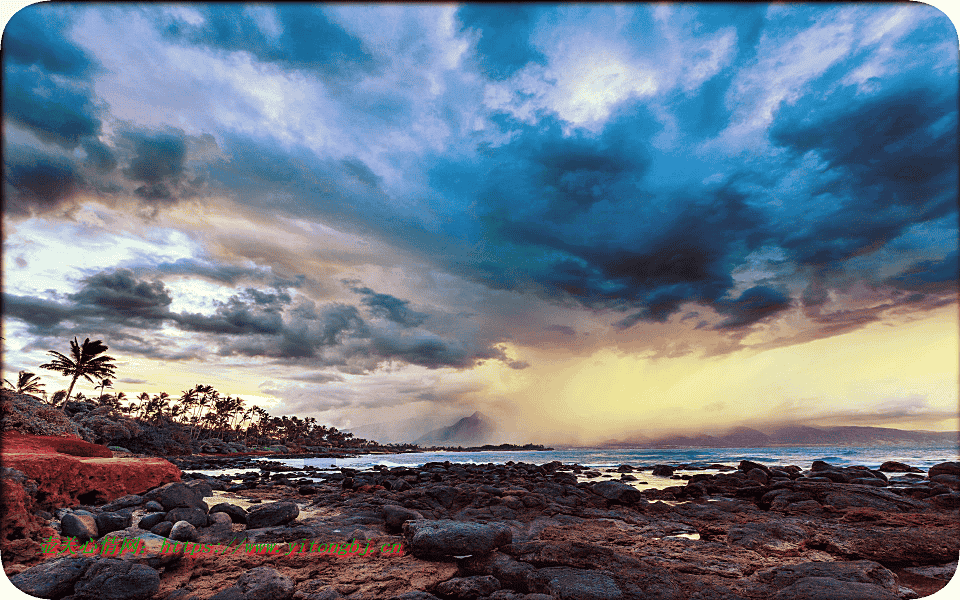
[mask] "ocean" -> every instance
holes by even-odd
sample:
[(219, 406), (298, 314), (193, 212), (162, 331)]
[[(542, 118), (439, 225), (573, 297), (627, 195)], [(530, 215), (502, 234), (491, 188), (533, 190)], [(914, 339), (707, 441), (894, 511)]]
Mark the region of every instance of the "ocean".
[(937, 463), (960, 460), (960, 449), (955, 445), (938, 445), (817, 446), (746, 448), (610, 449), (586, 448), (539, 451), (431, 452), (400, 454), (377, 454), (335, 459), (325, 458), (294, 458), (272, 457), (268, 459), (297, 467), (309, 466), (318, 468), (345, 467), (364, 469), (378, 465), (393, 466), (419, 466), (429, 462), (440, 462), (485, 464), (490, 463), (501, 464), (509, 461), (539, 464), (557, 461), (567, 464), (576, 463), (586, 467), (603, 468), (628, 464), (635, 467), (648, 467), (658, 464), (677, 465), (681, 464), (698, 465), (722, 464), (736, 467), (741, 460), (745, 459), (766, 465), (795, 465), (808, 470), (814, 460), (821, 460), (836, 466), (862, 465), (875, 468), (885, 461), (898, 461), (925, 470)]

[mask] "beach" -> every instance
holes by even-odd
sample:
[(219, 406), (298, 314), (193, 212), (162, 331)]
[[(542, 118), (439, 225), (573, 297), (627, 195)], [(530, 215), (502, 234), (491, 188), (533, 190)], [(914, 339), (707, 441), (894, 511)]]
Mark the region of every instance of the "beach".
[[(341, 598), (540, 600), (548, 598), (801, 599), (829, 592), (851, 598), (919, 598), (940, 590), (954, 574), (960, 549), (960, 464), (949, 461), (921, 469), (898, 462), (881, 465), (763, 464), (747, 460), (734, 464), (624, 464), (602, 467), (559, 462), (462, 463), (433, 461), (413, 466), (290, 466), (311, 458), (225, 456), (179, 456), (180, 479), (98, 504), (49, 507), (42, 537), (46, 549), (18, 562), (4, 561), (4, 569), (19, 588), (37, 597), (92, 597), (93, 583), (115, 577), (138, 583), (109, 593), (115, 598), (202, 599), (272, 598), (306, 600)], [(79, 533), (88, 550), (70, 551), (69, 538)]]

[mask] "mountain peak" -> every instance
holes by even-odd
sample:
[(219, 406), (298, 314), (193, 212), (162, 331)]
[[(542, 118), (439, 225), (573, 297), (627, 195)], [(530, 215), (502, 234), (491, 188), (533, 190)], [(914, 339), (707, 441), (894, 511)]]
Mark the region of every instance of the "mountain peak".
[(485, 443), (495, 431), (493, 425), (480, 411), (476, 411), (471, 415), (460, 419), (451, 425), (430, 431), (415, 442), (420, 445), (444, 445), (448, 446)]

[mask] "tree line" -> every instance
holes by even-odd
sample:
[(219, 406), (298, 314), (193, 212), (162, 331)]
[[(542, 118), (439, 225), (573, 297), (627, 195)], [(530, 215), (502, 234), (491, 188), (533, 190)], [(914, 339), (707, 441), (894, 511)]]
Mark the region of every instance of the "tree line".
[[(69, 387), (48, 397), (40, 378), (34, 373), (20, 370), (16, 383), (4, 378), (3, 383), (16, 393), (42, 396), (45, 401), (55, 406), (64, 406), (71, 401), (88, 402), (112, 408), (134, 419), (157, 426), (176, 424), (188, 428), (191, 439), (215, 439), (247, 443), (278, 439), (290, 444), (341, 447), (374, 446), (378, 444), (318, 423), (314, 417), (275, 417), (259, 406), (247, 406), (242, 398), (222, 395), (210, 385), (198, 384), (175, 398), (164, 392), (151, 396), (146, 391), (131, 399), (123, 392), (112, 394), (105, 393), (107, 388), (112, 388), (116, 367), (113, 357), (104, 354), (108, 348), (101, 340), (79, 342), (75, 337), (70, 343), (70, 356), (49, 350), (54, 360), (39, 366), (70, 378)], [(99, 397), (87, 398), (80, 392), (73, 396), (74, 385), (81, 377), (100, 389)]]

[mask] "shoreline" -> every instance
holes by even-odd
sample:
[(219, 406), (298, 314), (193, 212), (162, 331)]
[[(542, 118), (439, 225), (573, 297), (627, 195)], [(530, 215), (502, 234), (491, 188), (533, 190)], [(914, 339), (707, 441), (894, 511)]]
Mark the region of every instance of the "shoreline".
[[(937, 472), (885, 474), (862, 466), (839, 467), (816, 461), (805, 469), (792, 465), (768, 466), (746, 461), (685, 472), (682, 464), (598, 469), (572, 464), (430, 462), (420, 466), (321, 469), (257, 462), (262, 456), (174, 457), (185, 469), (179, 482), (100, 505), (79, 505), (54, 511), (47, 524), (62, 533), (72, 514), (91, 513), (95, 522), (109, 523), (118, 513), (125, 527), (95, 536), (145, 539), (151, 551), (132, 559), (65, 557), (89, 570), (94, 563), (113, 571), (132, 561), (157, 581), (150, 600), (224, 599), (259, 582), (275, 582), (279, 600), (330, 598), (537, 600), (564, 597), (550, 582), (559, 577), (566, 589), (606, 589), (610, 598), (681, 600), (705, 591), (718, 600), (753, 600), (791, 598), (810, 582), (862, 592), (881, 600), (914, 598), (941, 589), (954, 573), (960, 545), (960, 463), (944, 463)], [(340, 560), (345, 557), (291, 551), (308, 543), (404, 548), (403, 555)], [(233, 542), (280, 549), (272, 554), (218, 551), (161, 555), (159, 549), (171, 540), (228, 549)], [(192, 472), (194, 462), (241, 462), (255, 465), (255, 472), (216, 477)], [(22, 586), (60, 558), (3, 568)], [(632, 485), (655, 476), (671, 486), (640, 489)]]

